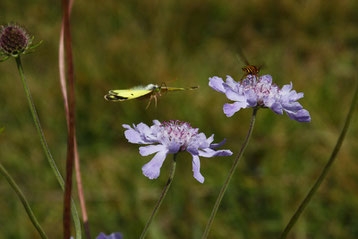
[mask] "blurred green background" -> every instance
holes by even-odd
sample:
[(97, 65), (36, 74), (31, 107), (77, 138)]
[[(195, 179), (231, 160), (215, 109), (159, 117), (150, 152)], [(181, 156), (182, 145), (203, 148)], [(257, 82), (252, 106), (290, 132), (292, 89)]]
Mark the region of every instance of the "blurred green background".
[[(280, 1), (270, 0), (241, 1), (221, 0), (202, 1), (198, 0), (129, 0), (85, 1), (75, 0), (72, 16), (72, 30), (76, 84), (76, 110), (77, 132), (84, 187), (92, 235), (121, 231), (126, 238), (138, 238), (167, 179), (170, 159), (166, 161), (157, 180), (150, 180), (141, 174), (141, 168), (152, 157), (140, 157), (137, 145), (129, 144), (124, 137), (122, 125), (143, 122), (150, 124), (153, 119), (165, 120), (176, 119), (190, 122), (208, 136), (214, 133), (216, 141), (228, 138), (225, 147), (237, 154), (248, 129), (251, 110), (243, 110), (228, 119), (221, 111), (227, 97), (208, 88), (208, 77), (232, 75), (237, 81), (242, 75), (242, 63), (237, 60), (236, 55), (241, 47), (251, 63), (264, 66), (262, 73), (271, 74), (279, 86), (293, 82), (294, 89), (306, 95), (300, 102), (311, 113), (312, 123), (304, 124), (291, 120), (285, 115), (280, 117), (269, 110), (259, 110), (252, 139), (224, 198), (209, 238), (261, 239), (277, 238), (327, 161), (341, 129), (350, 104), (357, 77), (358, 23), (358, 2), (345, 0)], [(24, 190), (39, 220), (50, 238), (62, 238), (62, 194), (43, 152), (28, 107), (14, 59), (12, 59), (0, 64), (0, 127), (6, 127), (0, 138), (0, 160)], [(66, 122), (58, 75), (58, 43), (61, 20), (61, 1), (25, 0), (2, 0), (0, 4), (0, 23), (15, 21), (23, 25), (38, 39), (44, 41), (35, 53), (22, 58), (25, 71), (44, 130), (54, 157), (63, 173), (66, 154)], [(298, 239), (358, 238), (358, 127), (356, 114), (336, 162), (326, 180), (288, 237)], [(201, 159), (201, 171), (205, 178), (204, 184), (200, 184), (192, 177), (191, 158), (188, 153), (179, 154), (177, 170), (173, 184), (150, 230), (147, 238), (200, 238), (218, 193), (235, 156)], [(0, 177), (0, 238), (39, 238), (22, 206), (4, 178)], [(200, 86), (199, 90), (164, 95), (159, 100), (157, 109), (153, 105), (145, 111), (147, 101), (135, 101), (119, 103), (106, 102), (102, 97), (108, 90), (126, 88), (150, 83), (179, 87)]]

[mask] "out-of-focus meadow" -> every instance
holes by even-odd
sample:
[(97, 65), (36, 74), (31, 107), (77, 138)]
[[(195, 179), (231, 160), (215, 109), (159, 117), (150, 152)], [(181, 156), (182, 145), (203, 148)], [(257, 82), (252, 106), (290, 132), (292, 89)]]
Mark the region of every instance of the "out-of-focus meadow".
[[(232, 75), (236, 80), (241, 79), (243, 62), (239, 62), (236, 56), (241, 46), (251, 64), (263, 65), (262, 73), (270, 74), (279, 86), (293, 82), (294, 89), (306, 95), (300, 102), (311, 114), (312, 123), (299, 123), (289, 119), (287, 115), (279, 116), (268, 110), (259, 110), (252, 139), (224, 198), (211, 231), (210, 238), (264, 239), (277, 238), (327, 161), (341, 129), (350, 104), (357, 76), (358, 24), (358, 1), (290, 1), (258, 0), (253, 1), (209, 0), (161, 0), (85, 1), (75, 0), (71, 22), (75, 63), (77, 132), (84, 188), (92, 233), (120, 231), (127, 238), (138, 238), (165, 183), (169, 172), (169, 159), (165, 162), (158, 180), (150, 180), (142, 175), (141, 167), (152, 158), (139, 156), (137, 145), (129, 144), (124, 137), (122, 125), (143, 122), (150, 124), (153, 119), (164, 120), (177, 119), (189, 122), (209, 136), (214, 132), (216, 141), (227, 139), (225, 146), (237, 154), (248, 129), (251, 110), (243, 110), (228, 119), (223, 113), (222, 106), (227, 100), (225, 96), (208, 88), (208, 77)], [(0, 64), (0, 127), (6, 127), (0, 138), (0, 160), (21, 186), (42, 226), (51, 238), (62, 238), (62, 193), (43, 153), (28, 107), (14, 59), (12, 59)], [(35, 37), (35, 41), (42, 39), (43, 43), (35, 53), (22, 57), (24, 68), (43, 127), (52, 153), (62, 172), (65, 167), (67, 130), (58, 74), (58, 43), (62, 13), (60, 1), (44, 1), (2, 0), (0, 23), (15, 21), (25, 26)], [(294, 228), (289, 238), (299, 239), (358, 238), (358, 127), (356, 115), (332, 170)], [(148, 238), (200, 238), (218, 193), (235, 157), (220, 157), (201, 160), (201, 171), (206, 180), (202, 185), (192, 177), (191, 157), (188, 153), (179, 154), (177, 171), (171, 188), (150, 229)], [(0, 238), (39, 238), (20, 203), (4, 178), (0, 177)], [(134, 101), (119, 103), (106, 102), (103, 97), (108, 90), (126, 88), (151, 83), (177, 87), (200, 86), (200, 90), (165, 94), (159, 100), (157, 109), (152, 105), (146, 110), (147, 101)]]

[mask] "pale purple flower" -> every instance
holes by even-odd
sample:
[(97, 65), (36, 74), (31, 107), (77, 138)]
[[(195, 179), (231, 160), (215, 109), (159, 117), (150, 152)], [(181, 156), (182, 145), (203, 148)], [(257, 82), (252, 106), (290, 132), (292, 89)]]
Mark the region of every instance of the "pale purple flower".
[(133, 129), (131, 126), (124, 124), (123, 127), (127, 129), (125, 132), (125, 136), (130, 143), (143, 144), (150, 144), (152, 145), (140, 147), (139, 151), (142, 156), (147, 156), (156, 153), (150, 162), (146, 164), (142, 167), (142, 171), (145, 176), (151, 179), (157, 178), (160, 174), (160, 169), (168, 153), (169, 154), (175, 154), (182, 151), (188, 151), (192, 156), (193, 177), (201, 183), (204, 183), (204, 178), (200, 172), (200, 163), (199, 156), (207, 157), (222, 156), (228, 156), (233, 154), (230, 150), (213, 150), (216, 148), (224, 144), (225, 140), (218, 144), (213, 144), (214, 134), (207, 139), (204, 133), (199, 133), (199, 128), (192, 128), (189, 123), (178, 121), (170, 121), (161, 123), (157, 120), (154, 120), (151, 127), (143, 123), (139, 123), (137, 126), (133, 124)]
[(223, 110), (227, 117), (231, 117), (235, 113), (241, 109), (252, 107), (270, 108), (274, 112), (282, 115), (284, 110), (290, 118), (299, 122), (310, 122), (311, 118), (309, 112), (303, 108), (301, 104), (296, 101), (304, 97), (304, 93), (298, 93), (294, 90), (292, 90), (292, 83), (285, 85), (280, 89), (276, 84), (272, 83), (272, 77), (269, 75), (257, 76), (253, 75), (249, 75), (240, 82), (236, 82), (228, 75), (225, 83), (222, 78), (215, 76), (209, 79), (209, 86), (217, 91), (225, 94), (227, 98), (235, 102), (231, 104), (225, 104)]
[(103, 233), (100, 233), (97, 237), (96, 239), (122, 239), (122, 237), (121, 233), (117, 232), (118, 233), (113, 233), (109, 235), (108, 236)]

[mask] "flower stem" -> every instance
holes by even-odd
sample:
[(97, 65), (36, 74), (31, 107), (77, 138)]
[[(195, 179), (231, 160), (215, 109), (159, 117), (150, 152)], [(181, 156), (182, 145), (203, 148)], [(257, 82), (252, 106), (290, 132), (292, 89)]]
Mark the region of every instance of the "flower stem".
[(46, 239), (48, 238), (36, 218), (31, 208), (24, 195), (16, 183), (3, 166), (4, 165), (0, 164), (0, 172), (5, 178), (13, 189), (17, 195), (24, 207), (32, 223), (39, 233), (42, 239)]
[(313, 186), (296, 211), (285, 228), (280, 237), (280, 239), (285, 239), (292, 228), (293, 227), (304, 210), (316, 192), (325, 178), (335, 159), (340, 149), (348, 129), (357, 101), (358, 95), (358, 83), (355, 90), (355, 91), (349, 111), (346, 118), (345, 123), (340, 135), (329, 159), (327, 163), (323, 169), (320, 175)]
[[(45, 154), (52, 169), (62, 189), (63, 191), (64, 189), (64, 181), (60, 173), (52, 156), (46, 141), (40, 122), (39, 118), (37, 114), (35, 106), (33, 102), (29, 88), (26, 81), (21, 61), (20, 56), (14, 59), (16, 59), (17, 66), (25, 91), (30, 109), (36, 128), (38, 133), (40, 137), (41, 144), (44, 150)], [(79, 239), (81, 238), (81, 227), (77, 211), (74, 203), (73, 200), (71, 205), (72, 209), (72, 216), (74, 221), (76, 233), (76, 238)]]
[(163, 190), (157, 203), (156, 204), (150, 217), (146, 224), (140, 237), (140, 239), (144, 239), (150, 225), (157, 212), (161, 205), (163, 200), (165, 197), (169, 189), (174, 177), (176, 166), (176, 158), (177, 154), (175, 154), (174, 153), (173, 158), (171, 169), (168, 180)]
[(70, 239), (71, 233), (71, 201), (73, 174), (73, 168), (75, 153), (75, 103), (74, 80), (74, 67), (73, 62), (71, 33), (70, 29), (69, 6), (69, 0), (62, 0), (63, 17), (64, 35), (64, 41), (66, 61), (67, 75), (68, 84), (69, 88), (68, 101), (68, 127), (67, 148), (66, 171), (66, 175), (64, 195), (63, 227), (64, 233), (64, 239)]
[[(87, 239), (91, 239), (90, 230), (86, 205), (82, 182), (80, 166), (79, 157), (77, 150), (77, 146), (76, 133), (75, 136), (74, 143), (75, 150), (74, 148), (75, 154), (74, 160), (75, 166), (75, 171), (77, 187), (78, 196), (80, 203), (82, 215), (84, 231)], [(59, 70), (61, 89), (64, 101), (66, 116), (67, 123), (68, 129), (70, 124), (69, 117), (69, 108), (68, 103), (67, 88), (65, 72), (64, 47), (64, 26), (65, 22), (63, 17), (62, 22), (59, 43)], [(71, 13), (72, 7), (74, 0), (69, 0), (69, 16)]]
[(215, 217), (223, 197), (227, 189), (231, 179), (237, 167), (238, 163), (246, 148), (250, 139), (253, 129), (256, 117), (256, 115), (258, 108), (253, 108), (253, 112), (251, 120), (249, 129), (247, 135), (238, 155), (235, 159), (231, 168), (224, 184), (221, 189), (214, 206), (202, 237), (202, 239), (206, 239), (208, 236)]

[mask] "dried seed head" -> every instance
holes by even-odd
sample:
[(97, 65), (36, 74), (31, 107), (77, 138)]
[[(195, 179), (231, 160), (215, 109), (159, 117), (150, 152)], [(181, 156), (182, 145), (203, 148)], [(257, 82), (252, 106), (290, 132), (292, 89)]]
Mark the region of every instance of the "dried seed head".
[(9, 25), (1, 26), (0, 31), (0, 50), (3, 55), (12, 56), (16, 57), (24, 53), (28, 49), (31, 44), (32, 40), (29, 35), (25, 29), (16, 24), (7, 24)]

